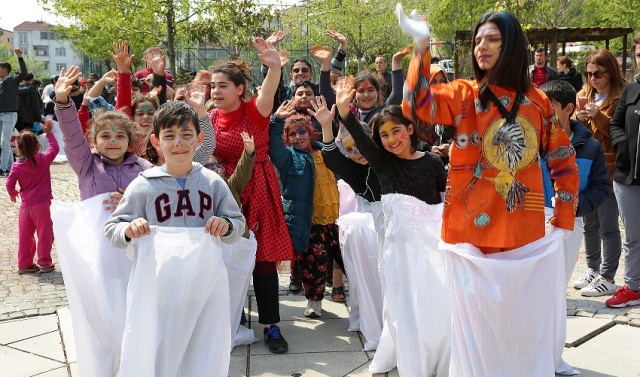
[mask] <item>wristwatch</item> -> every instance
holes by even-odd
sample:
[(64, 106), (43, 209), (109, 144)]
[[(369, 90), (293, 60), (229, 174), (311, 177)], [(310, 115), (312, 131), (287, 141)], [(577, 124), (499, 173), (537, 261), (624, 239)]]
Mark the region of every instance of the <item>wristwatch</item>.
[(221, 219), (227, 223), (228, 227), (228, 231), (224, 234), (221, 236), (223, 237), (227, 236), (231, 234), (233, 230), (233, 225), (231, 221), (227, 218), (225, 217), (221, 217)]

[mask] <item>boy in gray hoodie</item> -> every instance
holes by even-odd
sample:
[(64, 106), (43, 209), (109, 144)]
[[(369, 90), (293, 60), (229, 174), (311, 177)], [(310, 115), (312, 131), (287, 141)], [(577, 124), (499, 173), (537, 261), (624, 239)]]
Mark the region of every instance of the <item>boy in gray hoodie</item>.
[(115, 248), (126, 248), (130, 240), (150, 233), (149, 224), (170, 227), (204, 227), (206, 232), (215, 237), (220, 237), (223, 242), (232, 243), (238, 240), (245, 230), (245, 221), (226, 183), (215, 173), (192, 161), (195, 151), (203, 142), (204, 134), (200, 132), (197, 113), (184, 102), (170, 101), (161, 106), (155, 115), (153, 123), (153, 132), (150, 138), (155, 148), (161, 149), (165, 157), (165, 164), (142, 172), (129, 186), (117, 208), (105, 224), (105, 235)]

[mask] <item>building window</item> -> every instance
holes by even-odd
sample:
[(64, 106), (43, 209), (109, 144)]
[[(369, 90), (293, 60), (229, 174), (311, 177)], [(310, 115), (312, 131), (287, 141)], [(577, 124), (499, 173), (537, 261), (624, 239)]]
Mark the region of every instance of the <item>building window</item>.
[(35, 56), (49, 56), (48, 46), (42, 46), (34, 45), (34, 52)]
[(19, 33), (19, 43), (22, 44), (26, 44), (28, 43), (27, 34), (25, 33)]
[(49, 32), (47, 31), (40, 31), (40, 39), (43, 40), (48, 40), (49, 38)]
[(55, 48), (55, 56), (66, 56), (66, 48), (64, 47), (57, 47), (59, 48)]
[(50, 32), (49, 37), (50, 40), (57, 40), (59, 39), (58, 35), (54, 34), (56, 33)]
[(49, 61), (44, 61), (44, 70), (47, 71), (49, 70)]
[(64, 67), (66, 70), (66, 66), (65, 64), (61, 64), (60, 63), (56, 64), (56, 72), (57, 72), (61, 71)]

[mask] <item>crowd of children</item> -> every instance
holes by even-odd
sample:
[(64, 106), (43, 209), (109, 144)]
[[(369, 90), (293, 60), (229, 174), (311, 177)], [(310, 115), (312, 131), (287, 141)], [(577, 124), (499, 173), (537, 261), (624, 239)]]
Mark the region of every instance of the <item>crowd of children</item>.
[[(205, 246), (219, 252), (241, 239), (251, 240), (254, 289), (265, 342), (272, 353), (286, 353), (290, 348), (280, 329), (277, 264), (282, 261), (297, 260), (306, 301), (305, 317), (321, 318), (326, 283), (334, 261), (338, 271), (332, 296), (337, 302), (345, 298), (340, 278), (346, 269), (362, 296), (350, 295), (348, 304), (360, 308), (369, 350), (380, 347), (370, 369), (383, 373), (397, 365), (403, 375), (512, 375), (526, 369), (525, 375), (575, 372), (561, 360), (561, 337), (552, 330), (536, 333), (536, 328), (511, 328), (521, 311), (531, 307), (541, 325), (553, 323), (553, 316), (563, 311), (562, 299), (580, 243), (561, 242), (574, 228), (576, 215), (597, 221), (596, 210), (613, 197), (611, 178), (624, 163), (615, 164), (615, 148), (591, 137), (602, 133), (616, 106), (597, 94), (600, 76), (594, 79), (596, 93), (586, 92), (597, 104), (578, 107), (576, 90), (564, 81), (551, 81), (535, 89), (527, 72), (527, 40), (516, 17), (507, 12), (490, 12), (479, 20), (473, 32), (473, 80), (448, 80), (441, 68), (431, 66), (429, 27), (417, 14), (406, 15), (399, 4), (397, 14), (402, 30), (416, 42), (393, 56), (389, 98), (384, 97), (388, 84), (370, 72), (343, 78), (335, 66), (344, 61), (345, 38), (334, 30), (326, 33), (341, 44), (335, 59), (326, 48), (314, 47), (310, 53), (322, 63), (319, 86), (313, 82), (312, 66), (303, 58), (293, 61), (288, 87), (281, 76), (286, 60), (273, 47), (283, 36), (282, 32), (254, 42), (265, 76), (257, 95), (251, 95), (247, 64), (239, 61), (224, 62), (198, 74), (192, 83), (173, 92), (161, 51), (155, 46), (144, 52), (148, 68), (136, 74), (147, 79), (140, 94), (135, 94), (127, 41), (114, 43), (111, 55), (117, 67), (95, 82), (78, 109), (70, 96), (81, 74), (76, 66), (61, 70), (54, 87), (53, 101), (69, 164), (77, 176), (81, 201), (107, 194), (97, 211), (110, 211), (103, 233), (115, 249), (126, 249), (134, 264), (122, 264), (112, 278), (122, 300), (108, 302), (122, 314), (112, 349), (105, 351), (110, 362), (103, 375), (225, 375), (235, 329), (221, 328), (218, 323), (239, 323), (240, 318), (228, 320), (231, 287), (226, 279), (209, 279), (212, 266), (222, 266), (218, 256), (192, 264)], [(28, 129), (17, 138), (18, 156), (5, 183), (13, 203), (20, 197), (18, 273), (51, 272), (55, 267), (50, 256), (55, 234), (50, 212), (52, 193), (49, 167), (60, 148), (52, 132), (52, 120), (42, 126), (50, 147), (42, 154), (37, 137)], [(544, 305), (543, 296), (516, 294), (526, 276), (506, 273), (515, 266), (526, 269), (564, 265), (562, 278), (549, 279), (550, 313), (535, 312), (535, 305)], [(189, 274), (181, 279), (217, 285), (208, 291), (194, 284), (175, 282), (176, 303), (185, 297), (200, 304), (185, 316), (158, 292), (179, 270)], [(618, 292), (604, 265), (591, 289), (615, 293), (611, 306), (640, 305), (640, 294), (625, 287)], [(518, 363), (499, 362), (525, 339), (529, 348), (549, 350), (522, 356)], [(105, 85), (118, 83), (115, 108), (100, 97)], [(154, 241), (172, 238), (194, 241), (183, 251)], [(599, 261), (591, 263), (583, 288), (596, 278)], [(414, 49), (405, 82), (400, 61)], [(431, 324), (417, 324), (421, 310), (428, 310)], [(216, 349), (206, 363), (199, 355), (202, 349)], [(405, 305), (419, 301), (403, 313), (387, 304)], [(139, 360), (128, 353), (137, 347), (146, 348)], [(193, 228), (211, 237), (196, 243)], [(131, 302), (147, 291), (144, 308)], [(69, 305), (81, 305), (86, 296), (72, 296)], [(105, 258), (122, 259), (125, 251), (115, 252)], [(430, 339), (407, 340), (411, 334), (421, 334)], [(425, 290), (418, 285), (429, 283), (439, 291)], [(141, 321), (141, 313), (151, 313), (153, 320)], [(589, 64), (599, 70), (598, 53)], [(104, 319), (87, 318), (90, 327)], [(502, 339), (507, 330), (513, 341)]]

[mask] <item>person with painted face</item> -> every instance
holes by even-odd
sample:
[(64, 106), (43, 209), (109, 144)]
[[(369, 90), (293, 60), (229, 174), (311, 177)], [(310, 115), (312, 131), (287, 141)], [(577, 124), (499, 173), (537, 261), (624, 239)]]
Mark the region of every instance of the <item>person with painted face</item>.
[(392, 88), (389, 97), (385, 100), (379, 81), (373, 73), (369, 72), (363, 72), (355, 79), (355, 87), (356, 93), (353, 102), (350, 106), (357, 119), (368, 124), (373, 116), (387, 106), (396, 105), (400, 105), (402, 101), (402, 90), (404, 82), (404, 75), (402, 69), (402, 59), (412, 51), (413, 46), (407, 46), (392, 56)]
[[(307, 318), (317, 318), (322, 316), (322, 301), (324, 297), (328, 258), (333, 258), (342, 266), (342, 257), (339, 245), (337, 221), (339, 205), (339, 195), (335, 175), (326, 167), (321, 153), (322, 144), (316, 141), (314, 128), (308, 116), (297, 114), (294, 103), (286, 101), (279, 108), (272, 118), (270, 125), (270, 159), (278, 170), (282, 184), (282, 193), (285, 218), (291, 239), (299, 261), (305, 296), (308, 301), (304, 314)], [(319, 97), (317, 111), (308, 111), (325, 127), (331, 124), (335, 115), (335, 108), (328, 110), (324, 104), (324, 99)]]
[[(404, 115), (412, 121), (422, 140), (431, 137), (436, 124), (456, 127), (450, 151), (450, 163), (442, 215), (441, 240), (438, 245), (447, 260), (447, 292), (452, 324), (450, 375), (512, 375), (535, 376), (554, 374), (562, 352), (553, 346), (555, 317), (566, 316), (566, 289), (564, 277), (564, 251), (562, 240), (574, 227), (579, 185), (579, 174), (574, 150), (567, 135), (555, 117), (550, 101), (532, 82), (527, 66), (528, 41), (517, 18), (507, 11), (487, 12), (476, 22), (471, 41), (473, 80), (460, 79), (429, 87), (431, 59), (430, 48), (431, 30), (415, 9), (408, 16), (399, 3), (396, 12), (402, 31), (413, 37), (416, 49), (409, 66), (402, 107)], [(553, 214), (545, 215), (542, 164), (547, 165), (554, 179), (555, 209)], [(525, 295), (521, 286), (544, 283)], [(531, 326), (520, 326), (525, 313)], [(519, 355), (517, 364), (508, 362), (513, 354)], [(466, 288), (463, 280), (474, 283)], [(526, 352), (533, 348), (540, 352)], [(517, 268), (518, 274), (509, 274)]]

